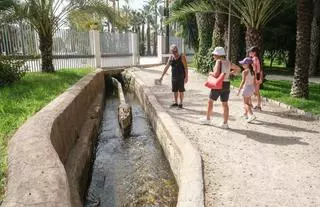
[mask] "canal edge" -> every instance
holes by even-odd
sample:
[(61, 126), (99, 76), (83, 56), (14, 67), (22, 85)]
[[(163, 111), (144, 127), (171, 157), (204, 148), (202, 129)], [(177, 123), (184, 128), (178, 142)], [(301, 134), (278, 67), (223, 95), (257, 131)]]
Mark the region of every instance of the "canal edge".
[(173, 119), (160, 104), (155, 96), (144, 82), (132, 71), (126, 69), (125, 76), (131, 78), (130, 83), (130, 87), (136, 94), (147, 115), (149, 116), (152, 126), (163, 149), (166, 157), (169, 162), (179, 187), (178, 199), (177, 206), (180, 207), (204, 207), (204, 184), (202, 162), (200, 152), (195, 149), (188, 138), (183, 133)]

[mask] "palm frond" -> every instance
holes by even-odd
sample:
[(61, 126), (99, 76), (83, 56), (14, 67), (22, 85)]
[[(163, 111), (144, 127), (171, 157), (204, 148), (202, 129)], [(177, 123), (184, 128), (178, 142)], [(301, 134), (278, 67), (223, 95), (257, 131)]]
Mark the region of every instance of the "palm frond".
[(167, 24), (169, 24), (175, 22), (184, 18), (190, 14), (201, 13), (211, 13), (215, 12), (215, 8), (216, 9), (212, 3), (209, 3), (202, 1), (198, 2), (194, 2), (190, 3), (186, 6), (184, 6), (178, 10), (172, 12), (170, 16), (165, 22)]
[(266, 24), (275, 16), (279, 14), (279, 13), (283, 11), (280, 9), (284, 2), (284, 0), (232, 0), (228, 1), (217, 1), (218, 4), (223, 7), (226, 8), (228, 7), (228, 3), (230, 3), (232, 7), (232, 11), (231, 12), (235, 16), (241, 17), (242, 21), (246, 26), (246, 27), (258, 29), (262, 28), (265, 24)]

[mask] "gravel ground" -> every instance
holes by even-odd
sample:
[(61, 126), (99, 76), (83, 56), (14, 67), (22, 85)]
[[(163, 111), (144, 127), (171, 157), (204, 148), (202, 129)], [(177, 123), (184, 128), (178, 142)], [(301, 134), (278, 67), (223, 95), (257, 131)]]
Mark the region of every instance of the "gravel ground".
[(158, 100), (179, 125), (182, 130), (192, 143), (201, 153), (204, 165), (205, 195), (205, 202), (207, 207), (218, 206), (265, 206), (284, 206), (293, 207), (320, 206), (320, 121), (308, 121), (302, 116), (290, 112), (286, 109), (263, 103), (263, 111), (254, 113), (258, 118), (251, 124), (247, 124), (240, 116), (243, 112), (242, 100), (233, 93), (230, 94), (230, 116), (229, 123), (230, 129), (226, 130), (215, 127), (222, 119), (222, 109), (220, 102), (214, 103), (214, 124), (210, 126), (199, 125), (197, 119), (204, 117), (209, 90), (203, 87), (206, 77), (191, 70), (189, 72), (189, 82), (186, 86), (184, 109), (169, 108), (172, 101), (170, 74), (165, 77), (162, 85), (154, 85), (154, 79), (160, 77), (163, 66), (158, 66), (134, 71), (152, 89)]

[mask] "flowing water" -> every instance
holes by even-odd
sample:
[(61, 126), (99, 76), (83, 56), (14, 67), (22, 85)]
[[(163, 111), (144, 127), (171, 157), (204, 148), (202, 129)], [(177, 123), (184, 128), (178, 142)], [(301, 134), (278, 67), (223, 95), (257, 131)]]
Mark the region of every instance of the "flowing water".
[(97, 145), (91, 180), (85, 204), (88, 207), (99, 206), (103, 207), (124, 206), (176, 206), (177, 199), (178, 188), (168, 162), (165, 157), (151, 126), (138, 100), (131, 94), (126, 94), (126, 101), (132, 106), (133, 122), (132, 132), (129, 138), (123, 139), (120, 132), (117, 115), (118, 99), (114, 97), (107, 97), (106, 104)]

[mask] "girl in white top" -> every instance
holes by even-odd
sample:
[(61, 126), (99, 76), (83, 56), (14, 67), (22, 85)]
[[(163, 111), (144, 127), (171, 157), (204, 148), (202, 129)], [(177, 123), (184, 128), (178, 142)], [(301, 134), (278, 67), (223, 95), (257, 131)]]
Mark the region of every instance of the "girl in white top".
[[(251, 98), (251, 97), (254, 93), (256, 84), (255, 73), (252, 64), (253, 64), (253, 60), (248, 57), (238, 62), (242, 65), (244, 69), (242, 73), (242, 79), (239, 90), (237, 95), (242, 94), (243, 98), (244, 105), (244, 109), (245, 111), (243, 116), (246, 118), (248, 123), (249, 123), (255, 119), (257, 119), (256, 118), (252, 111), (250, 102)], [(248, 114), (250, 115), (248, 118)]]

